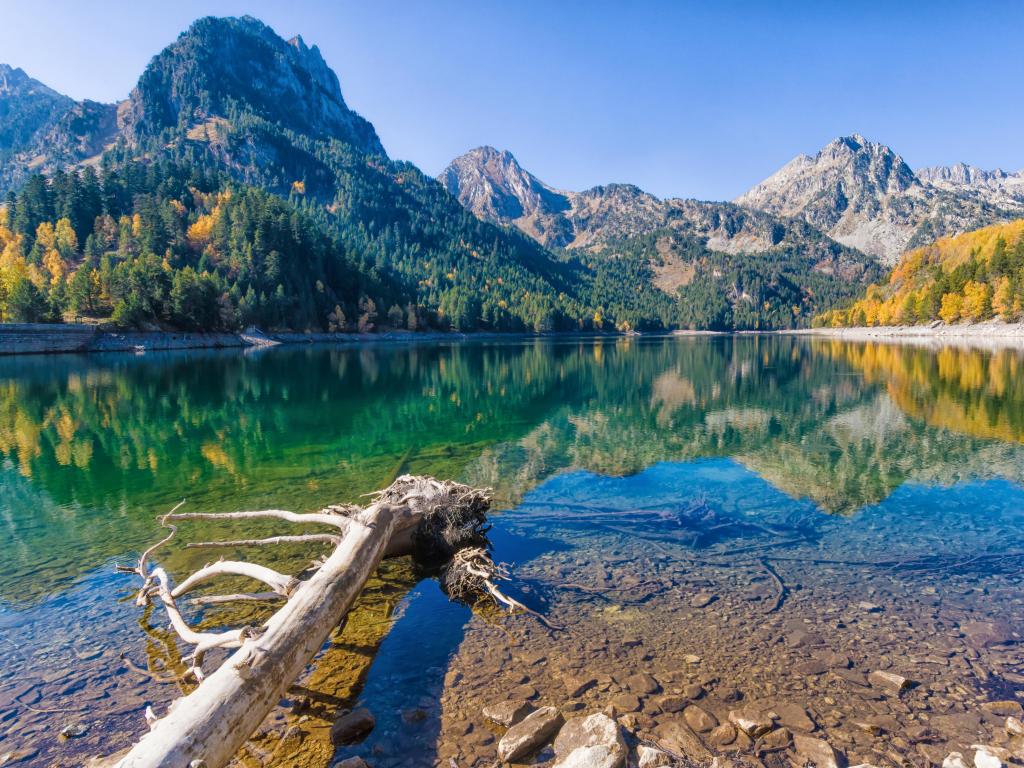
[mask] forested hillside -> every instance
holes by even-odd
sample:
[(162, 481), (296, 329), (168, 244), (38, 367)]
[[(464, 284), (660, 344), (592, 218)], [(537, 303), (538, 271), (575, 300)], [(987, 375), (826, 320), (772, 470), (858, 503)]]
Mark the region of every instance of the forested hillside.
[[(755, 235), (716, 211), (698, 239), (675, 230), (672, 250), (693, 250), (691, 280), (676, 280), (658, 252), (641, 250), (660, 241), (633, 238), (586, 251), (553, 252), (518, 230), (480, 220), (414, 165), (389, 159), (372, 125), (346, 105), (336, 74), (300, 37), (285, 41), (258, 20), (202, 18), (151, 61), (125, 103), (103, 106), (104, 121), (117, 111), (113, 137), (79, 115), (88, 103), (75, 104), (61, 117), (48, 116), (44, 133), (13, 140), (0, 177), (19, 180), (0, 212), (0, 319), (60, 322), (86, 317), (124, 327), (229, 330), (255, 325), (268, 329), (323, 330), (401, 328), (516, 330), (662, 330), (676, 328), (761, 328), (798, 326), (873, 277), (866, 257), (812, 233), (797, 233), (810, 250), (789, 246), (789, 228), (781, 227), (777, 247), (753, 255), (716, 253), (712, 240), (726, 242), (725, 230), (749, 239)], [(46, 176), (33, 175), (29, 159), (41, 144), (76, 148)], [(27, 97), (24, 88), (5, 97), (9, 105)], [(107, 143), (101, 157), (88, 155), (100, 140)], [(90, 156), (84, 167), (70, 160)]]
[(872, 284), (863, 297), (848, 307), (829, 311), (816, 318), (814, 324), (820, 326), (873, 326), (926, 323), (937, 320), (947, 323), (966, 321), (982, 321), (996, 318), (1006, 321), (1024, 321), (1024, 218), (1007, 224), (990, 226), (954, 237), (940, 239), (930, 245), (908, 252), (892, 272), (886, 285)]

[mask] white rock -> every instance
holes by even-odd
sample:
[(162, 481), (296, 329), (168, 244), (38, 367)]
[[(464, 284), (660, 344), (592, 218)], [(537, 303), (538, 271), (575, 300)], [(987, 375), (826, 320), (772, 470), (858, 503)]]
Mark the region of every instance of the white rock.
[(984, 748), (980, 748), (975, 752), (974, 761), (975, 768), (1004, 768), (1005, 763), (988, 749)]
[(596, 713), (588, 716), (572, 718), (560, 729), (553, 746), (556, 756), (554, 768), (620, 768), (626, 762), (627, 748), (618, 726), (611, 718), (602, 713)]
[(637, 746), (638, 768), (664, 768), (671, 765), (672, 761), (669, 755), (661, 750), (644, 745)]
[(952, 752), (943, 760), (942, 768), (969, 768), (961, 752)]

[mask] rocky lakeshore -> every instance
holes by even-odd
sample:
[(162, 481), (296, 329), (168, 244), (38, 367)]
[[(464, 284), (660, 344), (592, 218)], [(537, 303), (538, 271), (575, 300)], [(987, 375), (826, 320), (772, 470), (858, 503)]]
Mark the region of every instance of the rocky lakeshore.
[(835, 328), (817, 328), (780, 332), (787, 334), (840, 339), (846, 341), (878, 341), (934, 347), (953, 346), (963, 346), (985, 350), (1009, 348), (1024, 348), (1024, 323), (1008, 323), (997, 321), (988, 321), (977, 323), (954, 324), (950, 325), (937, 322), (926, 325)]

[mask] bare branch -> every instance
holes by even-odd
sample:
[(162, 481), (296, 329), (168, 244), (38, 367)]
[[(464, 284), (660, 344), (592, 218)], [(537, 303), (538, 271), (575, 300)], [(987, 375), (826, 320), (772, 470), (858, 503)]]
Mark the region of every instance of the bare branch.
[(311, 513), (296, 513), (284, 510), (262, 510), (260, 511), (250, 511), (215, 513), (183, 513), (168, 515), (165, 519), (183, 520), (188, 519), (236, 520), (243, 519), (265, 519), (272, 518), (300, 524), (321, 524), (335, 527), (347, 532), (352, 526), (352, 519), (341, 515), (327, 512)]
[(200, 606), (222, 604), (231, 602), (254, 601), (273, 601), (287, 598), (275, 592), (261, 592), (259, 593), (239, 593), (231, 594), (202, 596), (194, 598), (190, 601), (193, 605)]
[(341, 541), (340, 537), (332, 534), (306, 534), (304, 535), (286, 535), (276, 536), (260, 539), (248, 539), (213, 541), (190, 543), (186, 544), (184, 548), (222, 548), (252, 546), (266, 546), (287, 543), (320, 542), (329, 543), (335, 546)]
[(194, 589), (201, 584), (222, 575), (238, 575), (262, 582), (268, 586), (276, 593), (284, 597), (288, 597), (300, 582), (294, 578), (280, 573), (268, 567), (252, 563), (236, 561), (220, 561), (201, 568), (176, 587), (171, 592), (172, 598), (178, 598)]

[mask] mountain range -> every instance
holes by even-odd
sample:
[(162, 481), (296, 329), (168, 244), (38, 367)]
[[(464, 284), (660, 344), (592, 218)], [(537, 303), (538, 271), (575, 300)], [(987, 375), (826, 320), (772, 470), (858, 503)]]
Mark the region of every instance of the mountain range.
[(709, 249), (730, 254), (766, 251), (786, 242), (807, 248), (808, 229), (794, 229), (794, 221), (806, 222), (817, 232), (892, 266), (903, 251), (941, 237), (1024, 215), (1024, 172), (985, 171), (960, 163), (950, 167), (925, 168), (916, 174), (891, 148), (856, 135), (835, 139), (815, 155), (801, 155), (730, 203), (658, 198), (632, 185), (610, 184), (575, 193), (551, 187), (521, 167), (510, 152), (482, 146), (455, 159), (437, 178), (468, 209), (484, 220), (514, 226), (548, 247), (591, 248), (614, 239), (634, 236), (665, 227), (704, 239)]
[[(1024, 215), (1024, 176), (960, 165), (914, 172), (890, 148), (853, 136), (835, 140), (814, 156), (800, 156), (732, 203), (659, 198), (629, 184), (609, 184), (578, 192), (559, 190), (524, 170), (511, 154), (483, 146), (455, 159), (435, 181), (410, 164), (389, 159), (372, 124), (346, 105), (338, 78), (316, 48), (297, 36), (286, 40), (254, 18), (201, 18), (150, 61), (126, 100), (116, 104), (74, 101), (12, 67), (0, 65), (0, 195), (6, 195), (6, 230), (0, 225), (0, 246), (8, 255), (7, 294), (18, 279), (36, 286), (32, 312), (59, 319), (69, 312), (60, 285), (85, 267), (105, 269), (98, 312), (149, 325), (173, 324), (170, 281), (187, 268), (209, 281), (206, 294), (219, 297), (218, 323), (255, 322), (313, 329), (345, 326), (339, 318), (381, 318), (390, 304), (389, 323), (463, 328), (757, 328), (802, 325), (816, 314), (855, 297), (908, 247), (937, 237)], [(268, 247), (253, 221), (254, 242), (241, 242), (220, 226), (227, 215), (253, 216), (251, 206), (233, 214), (232, 191), (277, 195), (279, 204), (256, 195), (250, 205), (302, 218), (305, 235), (293, 227), (278, 251)], [(142, 300), (114, 294), (117, 284), (116, 269), (128, 272), (149, 252), (162, 255), (170, 271), (167, 286)], [(126, 215), (154, 223), (128, 248), (101, 219)], [(69, 218), (78, 237), (55, 249), (49, 244), (61, 218)], [(288, 252), (308, 252), (301, 240), (315, 239), (326, 251), (311, 266)], [(197, 223), (213, 235), (193, 238)], [(137, 311), (116, 313), (131, 298)], [(40, 186), (39, 173), (54, 179)]]

